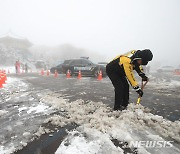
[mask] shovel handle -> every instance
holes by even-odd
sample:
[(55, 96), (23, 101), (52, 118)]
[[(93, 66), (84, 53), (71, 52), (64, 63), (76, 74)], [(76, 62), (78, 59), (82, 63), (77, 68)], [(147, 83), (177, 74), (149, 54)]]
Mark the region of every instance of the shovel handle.
[[(147, 80), (143, 85), (143, 80), (142, 82), (141, 89), (143, 90), (148, 82), (150, 80)], [(141, 100), (141, 99), (140, 95), (137, 100), (137, 104), (140, 104)]]
[(137, 100), (137, 104), (140, 104), (141, 99), (140, 95)]
[(141, 87), (142, 91), (146, 85), (147, 84), (149, 80), (147, 80), (143, 85), (143, 80), (142, 82)]

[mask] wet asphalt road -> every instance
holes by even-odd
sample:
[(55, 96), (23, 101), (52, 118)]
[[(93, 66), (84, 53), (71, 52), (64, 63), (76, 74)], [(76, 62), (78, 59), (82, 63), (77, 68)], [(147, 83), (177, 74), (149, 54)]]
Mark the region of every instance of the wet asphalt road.
[[(68, 99), (70, 102), (79, 99), (81, 99), (87, 102), (91, 101), (96, 102), (102, 102), (113, 108), (114, 103), (114, 89), (108, 77), (104, 78), (100, 81), (93, 77), (83, 77), (82, 79), (78, 80), (76, 76), (69, 79), (67, 79), (65, 75), (61, 74), (55, 79), (53, 75), (47, 76), (42, 76), (36, 73), (31, 73), (29, 74), (23, 74), (19, 75), (13, 74), (9, 75), (9, 76), (23, 79), (24, 82), (30, 83), (30, 88), (38, 91), (45, 90), (50, 90), (57, 93), (63, 94), (64, 98)], [(154, 84), (152, 85), (150, 84), (145, 87), (144, 94), (141, 104), (150, 109), (152, 113), (162, 116), (167, 119), (174, 121), (180, 119), (180, 97), (179, 95), (180, 91), (180, 87), (171, 88), (163, 87), (159, 87)], [(153, 74), (153, 78), (152, 82), (154, 83), (158, 82), (162, 80), (169, 80), (170, 83), (172, 79), (180, 83), (180, 76), (172, 76), (164, 75), (156, 78), (156, 74)], [(136, 92), (130, 87), (130, 102), (136, 102), (137, 96)]]
[[(109, 79), (104, 77), (103, 80), (99, 81), (95, 78), (91, 77), (84, 77), (80, 80), (77, 79), (77, 77), (72, 77), (71, 79), (67, 79), (65, 75), (61, 74), (55, 79), (53, 75), (47, 76), (42, 76), (36, 73), (31, 73), (27, 74), (19, 74), (21, 75), (13, 74), (7, 75), (11, 77), (19, 78), (28, 84), (27, 90), (35, 99), (36, 103), (38, 103), (38, 98), (36, 95), (40, 94), (45, 91), (53, 91), (51, 92), (62, 94), (63, 98), (69, 100), (69, 102), (81, 99), (87, 102), (93, 101), (94, 102), (102, 102), (113, 108), (114, 102), (114, 89)], [(180, 106), (180, 97), (179, 95), (180, 91), (180, 87), (173, 87), (166, 88), (168, 87), (160, 86), (156, 85), (156, 81), (158, 83), (164, 80), (170, 82), (173, 80), (180, 82), (180, 77), (170, 76), (167, 75), (158, 77), (154, 73), (151, 80), (154, 84), (149, 83), (146, 87), (144, 91), (144, 95), (141, 104), (150, 109), (152, 113), (162, 116), (167, 119), (172, 121), (179, 120), (180, 116), (179, 110)], [(23, 149), (16, 152), (13, 154), (50, 154), (54, 153), (60, 144), (67, 134), (64, 129), (71, 130), (77, 127), (77, 125), (69, 125), (59, 129), (59, 133), (53, 133), (53, 137), (49, 137), (49, 134), (44, 134), (38, 139), (31, 142), (25, 147)], [(137, 99), (137, 95), (135, 91), (134, 92), (130, 86), (130, 101), (135, 103)], [(18, 105), (18, 102), (14, 103)], [(37, 123), (41, 123), (38, 120)], [(125, 152), (128, 152), (126, 148)], [(128, 153), (134, 153), (133, 151)], [(52, 125), (48, 127), (53, 127)]]

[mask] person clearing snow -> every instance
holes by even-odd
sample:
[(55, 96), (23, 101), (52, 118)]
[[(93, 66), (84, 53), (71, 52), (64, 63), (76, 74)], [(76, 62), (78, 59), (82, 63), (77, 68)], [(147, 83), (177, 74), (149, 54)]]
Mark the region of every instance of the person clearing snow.
[(139, 97), (142, 97), (143, 96), (143, 92), (141, 88), (139, 87), (137, 82), (134, 76), (133, 71), (133, 70), (137, 70), (136, 71), (142, 79), (142, 81), (148, 81), (148, 77), (143, 72), (141, 68), (141, 65), (147, 65), (149, 61), (151, 61), (153, 57), (153, 56), (152, 52), (148, 49), (144, 49), (146, 50), (133, 50), (123, 55), (118, 56), (111, 61), (111, 62), (107, 64), (106, 68), (106, 72), (112, 83), (115, 89), (115, 99), (114, 110), (124, 110), (127, 106), (129, 102), (129, 85), (127, 81), (128, 80), (131, 85), (136, 91), (139, 95)]

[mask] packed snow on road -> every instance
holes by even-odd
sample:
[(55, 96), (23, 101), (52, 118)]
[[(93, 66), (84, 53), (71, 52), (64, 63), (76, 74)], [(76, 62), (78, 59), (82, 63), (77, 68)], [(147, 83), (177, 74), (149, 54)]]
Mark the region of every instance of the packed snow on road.
[[(179, 154), (180, 152), (180, 121), (178, 120), (173, 122), (169, 120), (165, 119), (161, 116), (152, 114), (149, 109), (141, 105), (137, 105), (133, 103), (129, 104), (127, 110), (119, 111), (113, 111), (112, 109), (102, 102), (84, 101), (82, 98), (71, 102), (60, 93), (57, 93), (47, 89), (41, 90), (29, 88), (30, 84), (18, 78), (8, 77), (7, 84), (0, 90), (1, 94), (0, 115), (0, 154), (7, 154), (14, 153), (18, 150), (22, 149), (28, 145), (28, 143), (37, 140), (42, 135), (48, 133), (52, 134), (54, 132), (59, 131), (58, 127), (62, 128), (74, 123), (78, 126), (72, 130), (66, 130), (67, 134), (59, 146), (55, 153), (58, 154), (104, 154), (137, 153), (142, 154), (157, 153), (170, 154), (168, 153)], [(169, 84), (177, 86), (178, 81), (174, 81)], [(53, 130), (45, 126), (50, 124), (53, 126)], [(167, 82), (161, 82), (162, 87), (166, 86)], [(151, 82), (150, 86), (158, 86)], [(83, 80), (80, 82), (87, 82)]]

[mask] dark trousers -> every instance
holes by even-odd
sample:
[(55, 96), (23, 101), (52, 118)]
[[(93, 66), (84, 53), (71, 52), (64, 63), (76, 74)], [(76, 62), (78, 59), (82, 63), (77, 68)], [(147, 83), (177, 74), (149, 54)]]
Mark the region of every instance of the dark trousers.
[(121, 106), (126, 107), (128, 105), (129, 101), (129, 85), (125, 76), (126, 75), (123, 75), (121, 68), (118, 63), (112, 64), (111, 63), (106, 66), (106, 72), (112, 83), (115, 89), (115, 100), (114, 109), (116, 110), (120, 108)]

